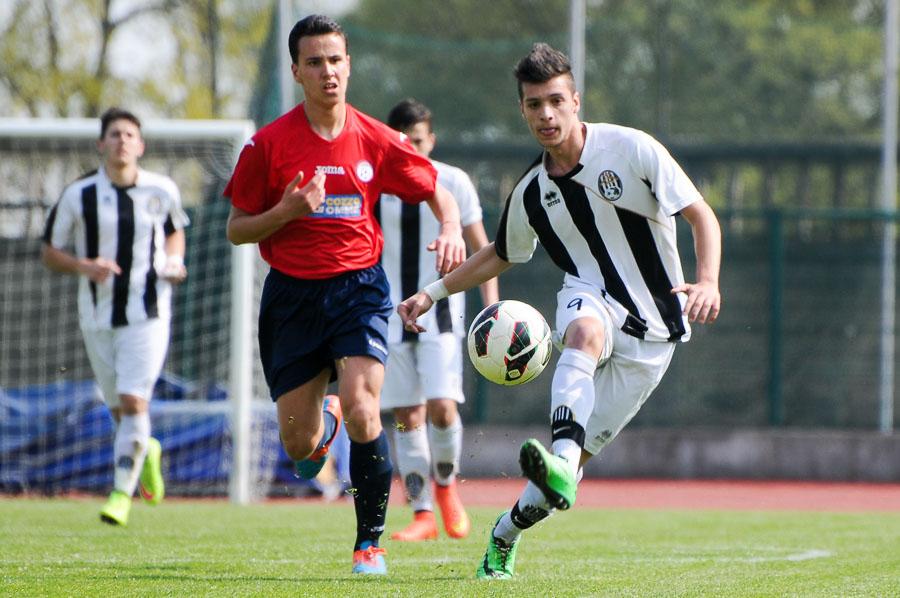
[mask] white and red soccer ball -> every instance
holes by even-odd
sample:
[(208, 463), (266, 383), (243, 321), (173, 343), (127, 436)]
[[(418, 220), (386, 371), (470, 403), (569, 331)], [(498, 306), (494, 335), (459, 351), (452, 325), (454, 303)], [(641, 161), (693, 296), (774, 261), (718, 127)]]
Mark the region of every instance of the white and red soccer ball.
[(552, 351), (551, 330), (543, 316), (533, 307), (523, 302), (512, 300), (503, 300), (486, 307), (476, 316), (469, 329), (467, 340), (468, 354), (476, 370), (489, 381), (502, 385), (518, 385), (532, 380), (541, 373), (549, 361)]

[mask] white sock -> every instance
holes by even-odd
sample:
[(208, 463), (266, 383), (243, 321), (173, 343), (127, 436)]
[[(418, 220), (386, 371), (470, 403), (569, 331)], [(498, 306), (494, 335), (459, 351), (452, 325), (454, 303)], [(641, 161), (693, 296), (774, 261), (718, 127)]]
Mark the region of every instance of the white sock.
[(116, 431), (114, 442), (114, 488), (130, 497), (134, 494), (143, 465), (150, 436), (150, 417), (147, 411), (134, 415), (122, 415)]
[[(526, 486), (513, 509), (503, 515), (494, 528), (493, 535), (497, 538), (501, 539), (508, 544), (516, 541), (523, 531), (553, 514), (555, 510), (547, 501), (545, 496), (536, 485), (529, 481)], [(516, 518), (512, 519), (515, 513)]]
[(589, 418), (594, 408), (595, 396), (594, 374), (598, 361), (592, 356), (578, 349), (566, 348), (562, 352), (556, 367), (551, 385), (551, 421), (554, 439), (551, 446), (552, 453), (563, 458), (570, 464), (573, 474), (577, 473), (584, 440), (584, 432)]
[(434, 511), (430, 481), (431, 459), (429, 449), (427, 432), (424, 426), (420, 426), (414, 429), (403, 431), (395, 428), (394, 437), (396, 448), (397, 466), (406, 491), (408, 500), (414, 511), (428, 510)]
[(433, 425), (429, 426), (429, 437), (433, 467), (434, 478), (437, 483), (444, 486), (450, 485), (454, 480), (458, 472), (462, 446), (463, 429), (461, 418), (457, 417), (456, 421), (447, 428), (439, 428)]

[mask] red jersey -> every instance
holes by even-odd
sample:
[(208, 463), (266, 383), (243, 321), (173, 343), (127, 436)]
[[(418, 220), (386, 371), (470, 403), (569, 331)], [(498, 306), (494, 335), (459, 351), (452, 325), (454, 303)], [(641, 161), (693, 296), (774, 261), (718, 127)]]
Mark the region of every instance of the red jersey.
[(383, 246), (383, 236), (374, 214), (374, 205), (382, 193), (395, 194), (410, 203), (418, 203), (435, 195), (436, 171), (428, 159), (418, 154), (401, 133), (347, 105), (345, 127), (333, 141), (326, 140), (313, 131), (306, 118), (304, 104), (299, 105), (262, 129), (243, 148), (231, 179), (223, 192), (231, 199), (232, 205), (250, 214), (263, 213), (279, 202), (286, 187), (299, 171), (304, 171), (303, 186), (315, 172), (325, 172), (326, 200), (312, 214), (293, 220), (259, 243), (261, 255), (275, 269), (300, 279), (325, 279), (349, 271), (367, 268), (378, 262)]

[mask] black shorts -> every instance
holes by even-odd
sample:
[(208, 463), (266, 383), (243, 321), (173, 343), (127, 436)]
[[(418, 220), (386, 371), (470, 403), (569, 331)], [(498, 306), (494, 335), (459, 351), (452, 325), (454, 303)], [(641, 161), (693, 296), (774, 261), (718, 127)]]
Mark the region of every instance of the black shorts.
[(387, 357), (387, 322), (392, 309), (387, 279), (380, 263), (367, 269), (345, 273), (333, 278), (320, 280), (297, 279), (272, 268), (266, 278), (262, 294), (259, 318), (259, 340), (261, 360), (266, 380), (273, 400), (316, 377), (326, 368), (331, 370), (331, 381), (336, 380), (335, 359), (353, 356), (370, 356), (385, 364)]

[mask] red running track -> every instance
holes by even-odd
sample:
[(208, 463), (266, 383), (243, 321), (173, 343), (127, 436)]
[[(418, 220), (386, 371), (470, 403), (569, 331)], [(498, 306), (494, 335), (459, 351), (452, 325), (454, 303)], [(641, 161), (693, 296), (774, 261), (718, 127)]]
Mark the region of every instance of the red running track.
[[(842, 483), (818, 482), (709, 480), (627, 480), (589, 479), (579, 483), (576, 507), (620, 509), (710, 509), (733, 510), (787, 510), (852, 512), (867, 511), (900, 512), (900, 484)], [(463, 504), (474, 506), (512, 506), (525, 482), (520, 478), (463, 479), (458, 483)], [(395, 480), (391, 495), (391, 504), (403, 504), (404, 496), (399, 481)]]

